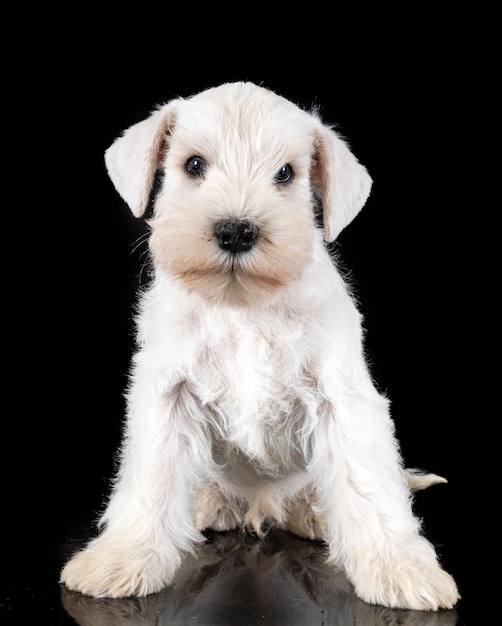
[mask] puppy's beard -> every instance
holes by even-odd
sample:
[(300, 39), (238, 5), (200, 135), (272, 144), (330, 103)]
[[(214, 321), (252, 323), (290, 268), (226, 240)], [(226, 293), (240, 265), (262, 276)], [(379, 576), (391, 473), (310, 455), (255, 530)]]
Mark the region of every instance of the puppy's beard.
[(312, 254), (313, 222), (293, 227), (289, 224), (282, 224), (280, 230), (271, 229), (265, 224), (258, 225), (259, 233), (256, 243), (251, 250), (235, 254), (221, 250), (214, 234), (214, 222), (210, 221), (199, 227), (189, 224), (179, 215), (150, 220), (152, 231), (150, 246), (155, 265), (180, 282), (187, 291), (192, 291), (213, 303), (225, 303), (237, 306), (247, 306), (264, 302), (286, 286), (299, 279)]

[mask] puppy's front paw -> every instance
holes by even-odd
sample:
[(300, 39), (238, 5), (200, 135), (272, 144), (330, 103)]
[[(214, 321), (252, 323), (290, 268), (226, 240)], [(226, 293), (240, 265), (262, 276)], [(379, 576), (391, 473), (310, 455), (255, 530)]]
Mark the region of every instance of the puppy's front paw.
[(454, 607), (460, 598), (456, 584), (452, 576), (442, 569), (435, 559), (420, 560), (407, 554), (402, 558), (385, 559), (374, 555), (372, 559), (366, 560), (366, 566), (358, 565), (355, 574), (350, 576), (355, 588), (356, 594), (367, 603), (382, 605), (386, 607), (426, 611), (436, 611), (440, 609), (450, 609)]
[(163, 554), (152, 549), (148, 549), (142, 546), (124, 546), (115, 541), (111, 542), (103, 538), (98, 538), (90, 543), (87, 548), (75, 554), (67, 563), (62, 570), (60, 580), (68, 588), (95, 597), (104, 597), (117, 598), (135, 596), (143, 596), (157, 592), (172, 582), (176, 566), (173, 562), (169, 563)]

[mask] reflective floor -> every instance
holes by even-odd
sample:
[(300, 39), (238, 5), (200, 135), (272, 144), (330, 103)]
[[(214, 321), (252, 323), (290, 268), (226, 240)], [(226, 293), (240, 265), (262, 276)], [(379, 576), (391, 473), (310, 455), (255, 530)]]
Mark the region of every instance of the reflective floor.
[(208, 540), (195, 557), (188, 560), (180, 571), (172, 587), (143, 599), (93, 599), (65, 589), (56, 582), (61, 564), (80, 542), (47, 546), (43, 554), (39, 549), (37, 562), (22, 575), (18, 574), (6, 587), (0, 603), (0, 625), (16, 625), (63, 626), (67, 625), (94, 626), (195, 626), (423, 626), (465, 626), (486, 623), (468, 620), (470, 597), (462, 591), (466, 584), (451, 558), (451, 550), (443, 546), (438, 548), (444, 566), (457, 577), (463, 598), (455, 609), (433, 613), (414, 611), (394, 610), (366, 604), (357, 598), (343, 573), (324, 563), (324, 544), (303, 540), (283, 531), (273, 531), (263, 540), (235, 532), (207, 534)]

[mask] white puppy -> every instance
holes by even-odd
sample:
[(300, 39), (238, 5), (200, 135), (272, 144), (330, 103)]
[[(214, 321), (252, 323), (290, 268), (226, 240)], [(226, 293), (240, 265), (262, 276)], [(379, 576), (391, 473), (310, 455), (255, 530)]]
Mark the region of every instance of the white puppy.
[(201, 530), (248, 527), (260, 535), (270, 524), (328, 544), (328, 560), (344, 568), (359, 597), (369, 603), (423, 610), (453, 607), (459, 598), (454, 579), (440, 567), (434, 548), (421, 533), (420, 523), (412, 511), (412, 491), (445, 479), (404, 469), (387, 400), (376, 390), (365, 361), (361, 316), (327, 246), (362, 208), (370, 192), (371, 178), (340, 136), (313, 112), (308, 112), (268, 90), (250, 83), (236, 82), (210, 89), (187, 99), (177, 98), (156, 109), (149, 117), (126, 130), (106, 151), (106, 166), (116, 188), (137, 218), (146, 211), (156, 171), (160, 169), (164, 180), (155, 200), (150, 239), (153, 280), (141, 297), (138, 318), (138, 341), (128, 392), (128, 412), (118, 476), (101, 522), (101, 534), (68, 561), (60, 578), (68, 587), (93, 596), (144, 596), (170, 584), (185, 555), (204, 539)]

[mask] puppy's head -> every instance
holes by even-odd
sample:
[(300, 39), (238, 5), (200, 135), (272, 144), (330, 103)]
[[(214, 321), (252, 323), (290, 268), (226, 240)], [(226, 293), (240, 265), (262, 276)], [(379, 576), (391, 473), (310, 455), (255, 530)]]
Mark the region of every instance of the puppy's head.
[(136, 216), (140, 217), (146, 210), (156, 171), (162, 170), (163, 184), (155, 200), (150, 246), (155, 265), (184, 286), (211, 301), (245, 305), (261, 301), (299, 278), (306, 264), (310, 262), (315, 238), (314, 197), (319, 196), (322, 202), (325, 241), (333, 241), (364, 205), (371, 188), (371, 177), (335, 131), (322, 123), (317, 114), (304, 111), (289, 101), (264, 88), (248, 83), (236, 82), (209, 89), (187, 99), (177, 98), (156, 109), (149, 117), (126, 130), (104, 154), (109, 175), (117, 190)]

